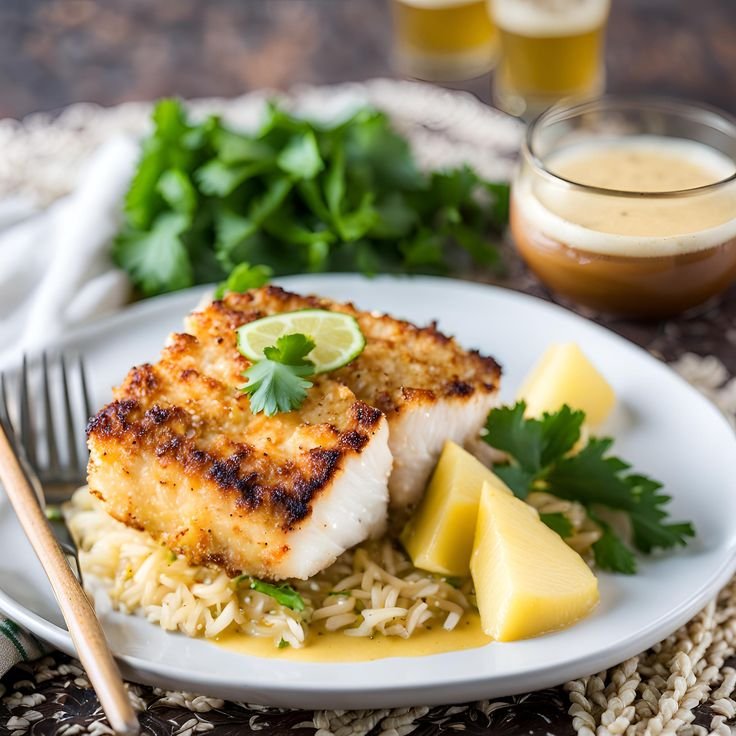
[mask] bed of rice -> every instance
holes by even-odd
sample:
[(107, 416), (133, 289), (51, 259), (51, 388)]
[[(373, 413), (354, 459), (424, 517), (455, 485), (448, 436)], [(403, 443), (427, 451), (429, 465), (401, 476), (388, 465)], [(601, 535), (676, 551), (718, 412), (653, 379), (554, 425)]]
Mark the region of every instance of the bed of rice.
[[(66, 521), (79, 549), (81, 570), (106, 585), (113, 606), (126, 613), (137, 613), (166, 630), (178, 630), (190, 636), (212, 638), (231, 632), (269, 638), (278, 646), (301, 647), (308, 643), (310, 631), (321, 630), (357, 637), (380, 635), (409, 638), (413, 633), (434, 623), (451, 631), (474, 605), (471, 579), (460, 581), (440, 577), (414, 567), (408, 557), (388, 539), (365, 544), (342, 555), (332, 566), (306, 581), (287, 581), (303, 598), (305, 609), (299, 612), (278, 603), (273, 597), (250, 588), (248, 579), (231, 578), (219, 568), (192, 565), (152, 539), (147, 533), (135, 530), (111, 518), (85, 488), (80, 488), (65, 509)], [(600, 535), (581, 506), (543, 493), (531, 493), (527, 501), (542, 513), (562, 513), (570, 520), (574, 533), (566, 541), (584, 556)]]
[(130, 528), (110, 518), (85, 488), (79, 489), (65, 509), (66, 521), (78, 546), (82, 570), (106, 585), (113, 606), (127, 613), (138, 613), (167, 630), (178, 630), (188, 635), (212, 638), (231, 631), (271, 638), (275, 645), (301, 647), (307, 644), (310, 630), (342, 631), (347, 636), (366, 637), (380, 634), (405, 638), (432, 621), (451, 631), (471, 607), (470, 580), (456, 588), (447, 580), (414, 568), (408, 558), (387, 540), (365, 545), (343, 554), (331, 567), (306, 581), (288, 581), (301, 595), (306, 606), (301, 613), (279, 604), (270, 596), (251, 589), (247, 583), (231, 577), (217, 567), (193, 566), (153, 540), (148, 534)]

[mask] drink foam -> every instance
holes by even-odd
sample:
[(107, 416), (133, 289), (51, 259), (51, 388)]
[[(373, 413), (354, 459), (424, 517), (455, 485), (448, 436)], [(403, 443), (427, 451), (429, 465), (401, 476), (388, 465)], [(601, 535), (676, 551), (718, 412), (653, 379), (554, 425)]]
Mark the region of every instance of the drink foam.
[(603, 26), (607, 17), (611, 0), (489, 0), (494, 21), (500, 29), (522, 36), (533, 37), (556, 37), (582, 34)]
[(437, 10), (442, 9), (447, 9), (460, 6), (475, 5), (486, 0), (393, 0), (396, 2), (416, 8)]
[[(727, 183), (713, 191), (695, 193), (681, 197), (666, 198), (628, 197), (596, 194), (571, 188), (563, 182), (550, 181), (526, 170), (515, 184), (513, 194), (516, 208), (525, 222), (552, 240), (583, 251), (614, 256), (670, 256), (708, 249), (736, 238), (736, 182)], [(594, 156), (603, 152), (652, 151), (665, 154), (676, 162), (677, 158), (707, 173), (709, 184), (721, 181), (734, 174), (736, 167), (732, 159), (711, 147), (694, 141), (647, 135), (614, 140), (580, 143), (555, 153), (546, 163), (552, 172), (571, 160), (591, 159), (591, 168), (596, 166)]]

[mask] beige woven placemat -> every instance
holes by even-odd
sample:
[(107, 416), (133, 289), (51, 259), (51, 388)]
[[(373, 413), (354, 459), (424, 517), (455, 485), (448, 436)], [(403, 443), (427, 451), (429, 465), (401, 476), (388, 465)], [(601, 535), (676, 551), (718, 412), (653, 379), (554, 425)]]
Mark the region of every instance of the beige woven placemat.
[[(610, 670), (565, 684), (572, 726), (580, 736), (619, 734), (732, 734), (729, 723), (736, 715), (736, 670), (724, 663), (736, 653), (736, 580), (731, 582), (702, 612), (660, 644)], [(366, 83), (296, 89), (282, 98), (299, 111), (318, 116), (331, 115), (366, 101), (389, 112), (397, 125), (407, 134), (421, 164), (436, 166), (469, 161), (488, 178), (507, 178), (523, 131), (519, 124), (467, 95), (406, 81), (374, 80)], [(57, 115), (40, 113), (21, 121), (0, 120), (0, 197), (21, 195), (42, 206), (67, 193), (74, 185), (74, 175), (94, 148), (109, 136), (119, 134), (138, 135), (148, 129), (149, 103), (127, 103), (110, 109), (87, 104), (70, 106)], [(315, 728), (320, 736), (361, 736), (369, 732), (395, 736), (411, 733), (428, 708), (349, 712), (315, 711), (311, 721), (296, 725)], [(716, 403), (732, 421), (736, 410), (736, 381), (717, 358), (685, 354), (672, 366)], [(230, 100), (198, 100), (191, 104), (197, 113), (217, 112), (237, 126), (255, 126), (269, 92), (258, 92)], [(176, 705), (201, 715), (192, 720), (191, 731), (209, 730), (204, 714), (223, 705), (221, 700), (183, 693), (162, 693), (156, 702)], [(2, 697), (13, 713), (12, 732), (21, 735), (32, 729), (33, 696), (10, 692)], [(500, 704), (487, 701), (447, 709), (448, 718), (472, 707), (488, 715)], [(704, 703), (709, 706), (708, 724), (694, 724), (695, 709)], [(146, 707), (138, 686), (131, 685), (131, 694), (142, 709)], [(105, 733), (103, 721), (96, 722), (86, 733)], [(43, 663), (35, 674), (45, 678)]]

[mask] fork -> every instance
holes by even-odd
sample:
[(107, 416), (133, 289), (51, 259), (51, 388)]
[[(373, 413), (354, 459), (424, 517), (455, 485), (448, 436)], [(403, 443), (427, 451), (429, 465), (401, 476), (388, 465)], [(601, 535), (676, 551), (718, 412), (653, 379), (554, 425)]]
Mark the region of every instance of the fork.
[[(20, 379), (19, 410), (20, 440), (29, 461), (39, 477), (46, 502), (56, 504), (67, 501), (75, 490), (86, 482), (87, 451), (80, 452), (78, 442), (79, 437), (78, 420), (86, 421), (92, 413), (85, 367), (81, 356), (73, 366), (67, 357), (62, 355), (58, 357), (59, 390), (62, 412), (61, 429), (55, 421), (52, 382), (53, 365), (45, 352), (41, 355), (42, 405), (45, 432), (42, 439), (36, 429), (30, 395), (30, 380), (28, 360), (24, 355)], [(79, 406), (76, 412), (72, 398), (72, 388), (75, 378), (79, 388)], [(62, 458), (61, 433), (66, 437), (66, 456)], [(45, 445), (46, 454), (45, 463), (41, 459), (41, 445)]]
[[(15, 432), (10, 416), (7, 383), (4, 375), (0, 374), (0, 480), (24, 530), (48, 577), (80, 660), (114, 731), (125, 736), (139, 733), (139, 724), (124, 687), (120, 673), (111, 653), (99, 621), (89, 600), (71, 569), (43, 511), (44, 493), (47, 487), (58, 498), (69, 497), (73, 488), (79, 485), (84, 476), (83, 457), (76, 444), (70, 364), (62, 355), (59, 360), (60, 394), (63, 410), (61, 431), (56, 423), (49, 361), (45, 353), (41, 360), (44, 427), (44, 442), (36, 430), (30, 386), (29, 364), (25, 356), (19, 380), (18, 414), (19, 432)], [(89, 417), (89, 399), (83, 363), (81, 358), (74, 369), (85, 414)], [(68, 434), (66, 443), (60, 441), (60, 431)], [(45, 463), (41, 459), (42, 445), (46, 453)], [(63, 458), (60, 450), (65, 444), (66, 452)]]

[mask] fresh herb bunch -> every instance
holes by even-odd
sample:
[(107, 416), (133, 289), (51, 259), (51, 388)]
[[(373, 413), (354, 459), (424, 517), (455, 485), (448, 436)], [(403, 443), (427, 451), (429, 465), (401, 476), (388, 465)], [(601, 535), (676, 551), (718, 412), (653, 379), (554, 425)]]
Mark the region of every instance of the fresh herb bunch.
[[(591, 519), (601, 528), (602, 536), (593, 546), (596, 564), (602, 569), (629, 574), (636, 573), (636, 560), (631, 549), (601, 516), (603, 510), (622, 512), (628, 517), (634, 547), (645, 554), (657, 548), (665, 549), (687, 544), (687, 538), (695, 535), (692, 523), (668, 523), (668, 512), (664, 509), (671, 498), (660, 492), (662, 484), (646, 476), (630, 472), (630, 464), (608, 453), (614, 441), (609, 438), (591, 438), (579, 452), (571, 453), (579, 439), (586, 413), (564, 406), (556, 413), (545, 413), (541, 419), (525, 418), (526, 403), (521, 401), (512, 406), (495, 409), (488, 416), (484, 439), (491, 446), (507, 454), (509, 461), (494, 465), (493, 470), (519, 498), (525, 499), (530, 492), (539, 490), (583, 505)], [(542, 514), (541, 519), (564, 537), (571, 535), (572, 527), (563, 514)]]
[(254, 363), (245, 371), (244, 376), (248, 379), (242, 390), (249, 395), (251, 411), (255, 414), (263, 412), (269, 417), (281, 412), (287, 412), (300, 408), (307, 394), (307, 390), (314, 384), (305, 377), (313, 375), (315, 365), (305, 357), (315, 348), (314, 340), (302, 334), (297, 333), (280, 336), (274, 345), (264, 349), (264, 358)]
[(459, 249), (467, 252), (478, 264), (495, 265), (498, 255), (490, 236), (501, 231), (508, 218), (508, 185), (483, 181), (468, 167), (428, 174), (419, 171), (405, 139), (393, 130), (386, 115), (373, 109), (362, 109), (342, 123), (316, 124), (292, 116), (271, 103), (259, 132), (252, 134), (234, 132), (213, 115), (198, 124), (189, 120), (181, 102), (164, 98), (153, 111), (154, 131), (144, 140), (138, 168), (125, 199), (125, 223), (114, 244), (113, 257), (144, 295), (148, 296), (224, 279), (242, 262), (270, 268), (275, 275), (312, 271), (409, 272), (448, 272)]

